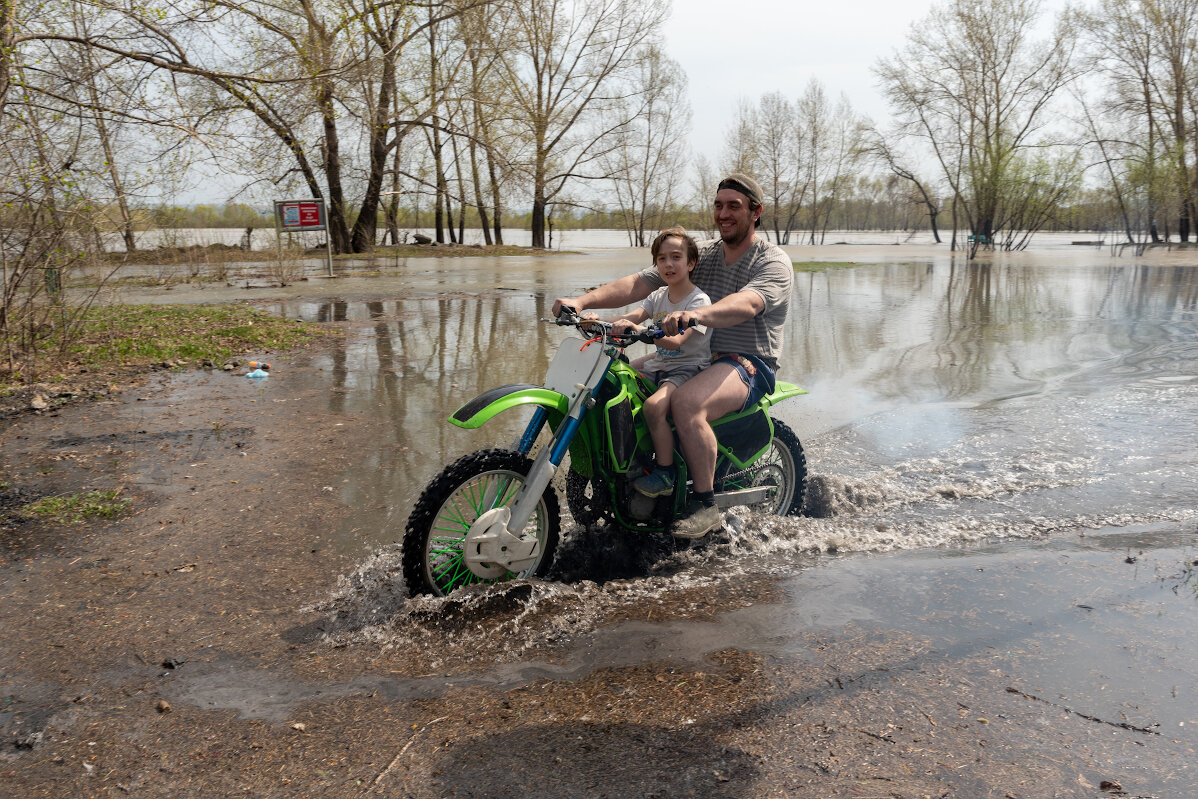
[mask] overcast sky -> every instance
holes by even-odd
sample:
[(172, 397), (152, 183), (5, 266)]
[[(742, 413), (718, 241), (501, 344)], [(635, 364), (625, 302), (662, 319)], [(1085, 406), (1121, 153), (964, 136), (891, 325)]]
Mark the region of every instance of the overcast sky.
[[(845, 2), (813, 3), (790, 0), (745, 0), (744, 5), (733, 0), (674, 0), (672, 16), (666, 27), (666, 49), (688, 75), (693, 118), (691, 145), (695, 153), (705, 155), (714, 165), (719, 162), (725, 132), (741, 98), (755, 103), (764, 93), (779, 91), (792, 101), (800, 95), (812, 76), (820, 80), (831, 100), (836, 101), (843, 90), (856, 110), (879, 121), (889, 116), (870, 69), (879, 57), (891, 54), (901, 44), (912, 23), (924, 17), (932, 7), (933, 0), (849, 0)], [(745, 8), (753, 9), (750, 18), (742, 12)], [(736, 28), (742, 28), (740, 35), (729, 35)]]
[[(836, 102), (843, 91), (856, 111), (882, 125), (889, 117), (887, 105), (876, 87), (871, 68), (878, 59), (902, 47), (912, 25), (924, 19), (934, 7), (946, 4), (932, 0), (846, 0), (824, 3), (783, 0), (675, 0), (665, 36), (666, 49), (687, 73), (693, 117), (691, 144), (694, 154), (702, 154), (718, 169), (726, 129), (741, 97), (755, 104), (765, 92), (780, 91), (793, 102), (813, 76), (821, 81), (831, 101)], [(1065, 0), (1042, 0), (1044, 35), (1052, 28), (1050, 18)]]

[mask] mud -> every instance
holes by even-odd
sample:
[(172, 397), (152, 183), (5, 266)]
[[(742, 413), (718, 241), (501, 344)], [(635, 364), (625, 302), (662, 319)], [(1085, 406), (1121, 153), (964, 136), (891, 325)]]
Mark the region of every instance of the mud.
[[(370, 496), (396, 476), (434, 469), (460, 441), (420, 434), (448, 401), (418, 382), (437, 365), (445, 383), (467, 379), (452, 363), (378, 358), (377, 374), (316, 350), (280, 359), (267, 385), (220, 372), (154, 373), (137, 386), (0, 420), (0, 739), (0, 795), (6, 796), (787, 797), (1182, 797), (1198, 795), (1198, 636), (1193, 632), (1198, 563), (1195, 518), (1162, 501), (1193, 485), (1189, 459), (1170, 450), (1124, 494), (1134, 499), (1098, 514), (1091, 493), (1114, 494), (1112, 479), (1089, 491), (1090, 450), (1070, 445), (1065, 457), (1024, 448), (1010, 458), (1021, 474), (985, 458), (986, 438), (935, 471), (920, 448), (892, 452), (907, 482), (845, 459), (833, 474), (813, 455), (821, 518), (776, 523), (733, 517), (719, 540), (693, 550), (590, 539), (569, 525), (553, 582), (474, 590), (451, 600), (408, 600), (389, 541), (399, 537), (413, 485)], [(81, 526), (49, 526), (12, 517), (14, 508), (39, 496), (115, 487), (133, 500), (127, 516)], [(1007, 542), (993, 524), (967, 529), (999, 503), (1021, 524)], [(964, 532), (929, 535), (893, 554), (887, 539), (938, 526)], [(855, 430), (831, 435), (822, 446), (854, 456)], [(415, 420), (396, 433), (385, 426), (402, 399)], [(1055, 492), (1075, 503), (1049, 513), (1040, 499)], [(373, 331), (378, 318), (346, 318), (336, 324)], [(758, 559), (740, 572), (721, 567), (744, 552)], [(1161, 414), (1190, 406), (1183, 392)], [(353, 392), (371, 379), (379, 393)]]
[[(132, 515), (111, 522), (57, 529), (9, 521), (0, 533), (0, 604), (0, 793), (12, 796), (573, 796), (834, 797), (1184, 795), (1135, 791), (1135, 784), (1193, 787), (1193, 738), (1179, 738), (1131, 712), (1106, 718), (1025, 689), (1010, 659), (985, 642), (951, 653), (928, 632), (875, 624), (842, 604), (839, 618), (780, 626), (795, 590), (775, 580), (676, 589), (651, 602), (617, 605), (588, 634), (548, 636), (513, 655), (502, 643), (533, 586), (505, 588), (474, 608), (411, 604), (396, 592), (361, 605), (383, 619), (338, 617), (335, 598), (355, 560), (329, 546), (330, 530), (349, 513), (326, 482), (347, 472), (374, 432), (358, 418), (277, 386), (269, 401), (234, 376), (204, 373), (161, 376), (115, 397), (6, 423), (1, 467), (11, 488), (26, 496), (122, 484), (135, 500)], [(424, 647), (379, 646), (350, 633), (401, 615), (427, 635)], [(312, 355), (276, 367), (298, 388)], [(777, 645), (762, 647), (763, 630), (777, 629)], [(549, 604), (527, 626), (552, 622)]]

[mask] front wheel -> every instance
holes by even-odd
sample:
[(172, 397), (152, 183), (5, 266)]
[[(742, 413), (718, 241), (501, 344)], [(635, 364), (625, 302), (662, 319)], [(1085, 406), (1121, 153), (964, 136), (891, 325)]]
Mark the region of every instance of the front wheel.
[(552, 487), (546, 488), (527, 525), (519, 535), (523, 538), (535, 537), (538, 543), (536, 562), (519, 573), (507, 571), (496, 577), (481, 577), (472, 572), (464, 558), (465, 538), (472, 524), (487, 511), (513, 504), (529, 473), (533, 461), (514, 451), (492, 449), (471, 453), (448, 465), (422, 492), (409, 518), (402, 542), (402, 567), (410, 595), (427, 594), (443, 596), (465, 585), (544, 575), (551, 563), (558, 540), (560, 513), (557, 496)]

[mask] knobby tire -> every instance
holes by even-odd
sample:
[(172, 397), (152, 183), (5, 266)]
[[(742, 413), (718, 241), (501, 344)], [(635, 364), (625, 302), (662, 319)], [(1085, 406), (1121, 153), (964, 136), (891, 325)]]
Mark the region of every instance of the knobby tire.
[[(463, 555), (463, 544), (471, 523), (489, 508), (511, 504), (528, 475), (533, 461), (511, 450), (489, 449), (470, 453), (450, 464), (424, 488), (411, 513), (402, 540), (402, 568), (410, 596), (429, 594), (443, 596), (458, 588), (474, 583), (543, 576), (549, 570), (558, 541), (560, 514), (558, 498), (552, 486), (546, 488), (529, 524), (541, 540), (540, 557), (532, 566), (517, 574), (512, 572), (495, 579), (480, 578), (469, 570)], [(481, 491), (492, 484), (500, 489), (499, 501), (483, 505)]]

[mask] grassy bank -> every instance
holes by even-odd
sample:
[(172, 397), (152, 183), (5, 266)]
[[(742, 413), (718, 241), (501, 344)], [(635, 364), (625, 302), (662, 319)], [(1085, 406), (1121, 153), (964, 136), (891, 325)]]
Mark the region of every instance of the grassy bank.
[[(217, 263), (268, 263), (278, 260), (278, 251), (275, 247), (247, 250), (224, 244), (211, 244), (104, 253), (103, 260), (110, 265), (128, 264), (147, 265), (205, 265)], [(407, 244), (398, 246), (379, 246), (369, 252), (334, 255), (333, 260), (384, 260), (411, 257), (464, 257), (562, 254), (560, 250), (548, 250), (512, 245)], [(326, 248), (310, 248), (299, 252), (299, 258), (326, 258)]]
[(10, 395), (33, 383), (55, 384), (77, 380), (80, 374), (103, 373), (114, 375), (153, 367), (217, 366), (247, 353), (260, 354), (284, 351), (331, 333), (316, 325), (274, 316), (249, 305), (124, 305), (91, 307), (73, 322), (57, 327), (38, 340), (35, 348), (18, 348), (18, 342), (0, 339), (4, 354), (20, 351), (11, 371), (6, 363), (0, 363), (0, 395)]
[(849, 268), (861, 265), (857, 262), (825, 261), (796, 261), (792, 263), (795, 272), (816, 272), (842, 268)]
[(316, 327), (303, 322), (281, 318), (246, 305), (128, 305), (90, 308), (65, 352), (67, 362), (94, 368), (122, 365), (143, 365), (152, 363), (207, 361), (218, 364), (236, 355), (248, 352), (280, 351), (308, 341), (322, 333)]

